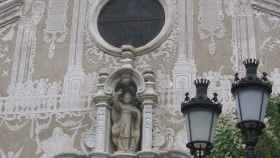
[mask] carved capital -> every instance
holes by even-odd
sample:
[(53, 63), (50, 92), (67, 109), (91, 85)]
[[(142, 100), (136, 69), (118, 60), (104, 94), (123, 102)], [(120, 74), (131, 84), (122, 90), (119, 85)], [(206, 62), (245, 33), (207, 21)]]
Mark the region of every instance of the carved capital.
[(104, 70), (101, 70), (98, 77), (97, 90), (97, 91), (94, 97), (94, 101), (97, 106), (100, 105), (104, 105), (102, 104), (108, 105), (109, 102), (111, 97), (105, 93), (105, 88), (104, 90), (105, 84), (105, 83), (107, 80), (109, 76), (109, 75), (106, 71), (106, 70), (102, 69)]
[(157, 103), (158, 99), (158, 94), (155, 89), (155, 76), (153, 70), (150, 68), (146, 69), (143, 73), (143, 75), (145, 83), (145, 90), (142, 97), (143, 97), (143, 103), (144, 107), (146, 105), (155, 105), (153, 104)]

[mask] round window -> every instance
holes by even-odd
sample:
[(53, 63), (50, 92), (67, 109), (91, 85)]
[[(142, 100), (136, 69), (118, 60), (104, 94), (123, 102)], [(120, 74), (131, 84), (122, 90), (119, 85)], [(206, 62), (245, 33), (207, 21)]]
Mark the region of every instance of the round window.
[(160, 32), (165, 22), (165, 15), (163, 7), (158, 0), (110, 0), (103, 8), (100, 13), (98, 17), (98, 29), (103, 39), (112, 45), (119, 48), (123, 45), (131, 45), (134, 47), (140, 47), (145, 45), (154, 39)]

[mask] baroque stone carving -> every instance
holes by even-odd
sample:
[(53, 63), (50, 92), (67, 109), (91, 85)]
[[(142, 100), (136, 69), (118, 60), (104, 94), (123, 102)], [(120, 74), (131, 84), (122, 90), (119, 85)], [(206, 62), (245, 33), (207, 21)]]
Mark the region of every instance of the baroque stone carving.
[(42, 141), (40, 145), (44, 154), (39, 158), (48, 158), (53, 157), (62, 153), (79, 153), (79, 151), (78, 150), (74, 148), (74, 141), (75, 135), (74, 135), (71, 137), (63, 132), (63, 129), (59, 127), (55, 127), (53, 131), (51, 137), (43, 141)]
[(11, 46), (9, 44), (12, 40), (14, 38), (15, 32), (15, 24), (12, 24), (10, 25), (0, 29), (0, 62), (1, 68), (0, 73), (0, 77), (8, 77), (9, 74), (11, 70), (10, 69), (12, 63), (12, 59), (10, 54), (9, 51), (11, 50)]
[(55, 47), (56, 49), (55, 43), (58, 42), (60, 43), (64, 41), (66, 37), (67, 33), (68, 30), (66, 26), (67, 18), (67, 13), (66, 15), (68, 8), (68, 0), (50, 0), (49, 2), (47, 19), (46, 22), (46, 27), (44, 30), (44, 39), (49, 45), (50, 43), (48, 56), (51, 60), (54, 57), (55, 53)]
[(252, 7), (257, 10), (263, 12), (267, 13), (274, 16), (280, 17), (280, 2), (277, 0), (268, 0), (270, 1), (264, 0), (253, 0), (252, 3)]
[(23, 150), (23, 147), (21, 147), (18, 151), (14, 152), (15, 151), (9, 151), (6, 153), (2, 150), (0, 148), (0, 154), (1, 158), (20, 158), (21, 154)]
[(251, 1), (243, 0), (236, 0), (232, 1), (226, 1), (228, 6), (228, 8), (227, 12), (232, 18), (232, 46), (233, 54), (231, 58), (231, 61), (233, 65), (232, 69), (236, 72), (244, 72), (242, 61), (247, 58), (256, 58), (256, 45), (255, 26), (253, 16), (253, 10), (251, 6)]
[(33, 65), (33, 60), (36, 53), (37, 39), (36, 32), (37, 34), (37, 26), (41, 20), (45, 11), (45, 3), (46, 2), (37, 0), (32, 3), (31, 12), (31, 16), (27, 16), (23, 19), (20, 21), (17, 32), (17, 36), (14, 56), (13, 61), (11, 81), (10, 85), (13, 86), (18, 82), (24, 82), (28, 80), (31, 80), (31, 74), (32, 74), (34, 70)]
[(131, 79), (129, 75), (123, 74), (120, 81), (117, 85), (115, 92), (113, 101), (112, 116), (112, 124), (113, 122), (112, 131), (112, 140), (117, 152), (135, 152), (138, 148), (140, 140), (141, 124), (141, 114), (139, 105), (140, 105), (136, 98), (137, 88), (135, 84)]
[(4, 0), (0, 1), (0, 29), (14, 23), (19, 20), (21, 15), (20, 14), (21, 8), (23, 4), (23, 0)]
[(272, 16), (263, 12), (258, 11), (256, 12), (255, 13), (255, 17), (258, 25), (257, 29), (258, 28), (261, 30), (264, 37), (260, 42), (261, 43), (259, 47), (261, 58), (263, 58), (263, 60), (266, 56), (266, 53), (272, 53), (277, 52), (277, 51), (280, 47), (280, 37), (279, 39), (280, 31), (280, 20), (278, 17)]
[(202, 39), (210, 39), (209, 49), (209, 53), (210, 55), (214, 55), (216, 51), (216, 45), (215, 38), (219, 38), (219, 39), (223, 37), (226, 31), (223, 23), (224, 19), (224, 15), (222, 7), (222, 0), (200, 0), (199, 3), (199, 15), (198, 17), (199, 25), (198, 25), (200, 37)]

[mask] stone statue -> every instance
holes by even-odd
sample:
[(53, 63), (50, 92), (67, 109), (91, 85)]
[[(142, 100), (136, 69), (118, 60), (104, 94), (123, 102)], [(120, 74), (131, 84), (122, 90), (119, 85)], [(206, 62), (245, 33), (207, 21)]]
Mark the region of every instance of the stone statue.
[(137, 86), (136, 85), (128, 74), (126, 74), (121, 76), (121, 80), (119, 82), (116, 87), (115, 92), (113, 99), (112, 116), (112, 139), (114, 147), (116, 152), (136, 152), (139, 145), (140, 140), (141, 126), (141, 113), (139, 105), (140, 105), (136, 97)]

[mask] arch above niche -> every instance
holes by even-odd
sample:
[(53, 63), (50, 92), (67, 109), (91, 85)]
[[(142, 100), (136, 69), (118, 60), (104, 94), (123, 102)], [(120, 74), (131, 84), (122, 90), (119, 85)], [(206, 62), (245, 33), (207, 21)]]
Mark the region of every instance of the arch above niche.
[[(173, 26), (175, 20), (174, 15), (176, 7), (174, 0), (158, 0), (162, 6), (164, 10), (165, 16), (165, 21), (163, 26), (160, 32), (154, 39), (143, 46), (137, 47), (138, 48), (133, 48), (133, 52), (135, 52), (136, 56), (139, 56), (148, 53), (157, 48), (167, 39), (172, 30), (172, 26)], [(93, 40), (100, 49), (106, 53), (113, 56), (120, 57), (121, 55), (122, 49), (114, 46), (110, 44), (106, 41), (104, 39), (101, 35), (98, 29), (98, 18), (103, 8), (110, 0), (98, 0), (97, 2), (93, 3), (89, 10), (88, 23), (88, 29)]]
[(137, 87), (137, 95), (141, 95), (144, 91), (145, 87), (144, 79), (140, 73), (135, 70), (134, 70), (130, 68), (122, 68), (112, 73), (107, 80), (105, 84), (105, 93), (109, 95), (112, 95), (117, 84), (120, 81), (122, 73), (123, 74), (130, 74)]

